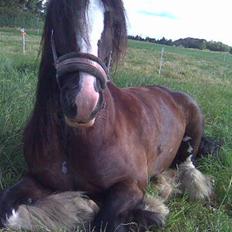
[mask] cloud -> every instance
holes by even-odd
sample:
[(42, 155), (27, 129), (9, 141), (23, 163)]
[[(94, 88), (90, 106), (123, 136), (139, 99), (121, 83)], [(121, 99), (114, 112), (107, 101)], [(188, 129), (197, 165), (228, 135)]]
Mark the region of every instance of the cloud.
[(177, 17), (171, 13), (167, 12), (155, 12), (143, 10), (139, 10), (138, 13), (146, 16), (162, 17), (172, 19), (177, 19)]
[(231, 26), (232, 18), (231, 9), (232, 3), (228, 0), (203, 0), (194, 0), (194, 1), (178, 0), (124, 0), (124, 3), (128, 18), (128, 33), (134, 35), (149, 36), (155, 38), (162, 38), (163, 36), (169, 39), (177, 39), (187, 37), (203, 38), (203, 39), (219, 41), (232, 45), (232, 39)]

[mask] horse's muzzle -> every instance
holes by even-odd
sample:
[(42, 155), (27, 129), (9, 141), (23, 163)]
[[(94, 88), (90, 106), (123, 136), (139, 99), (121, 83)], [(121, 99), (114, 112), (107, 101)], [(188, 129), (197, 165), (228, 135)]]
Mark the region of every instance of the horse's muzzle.
[(65, 116), (65, 120), (68, 125), (74, 127), (79, 127), (84, 126), (86, 127), (91, 126), (94, 124), (96, 115), (101, 108), (103, 103), (102, 98), (102, 92), (97, 89), (96, 86), (96, 78), (89, 74), (85, 73), (80, 73), (79, 87), (77, 91), (75, 91), (75, 95), (72, 96), (70, 101), (65, 102), (63, 108)]

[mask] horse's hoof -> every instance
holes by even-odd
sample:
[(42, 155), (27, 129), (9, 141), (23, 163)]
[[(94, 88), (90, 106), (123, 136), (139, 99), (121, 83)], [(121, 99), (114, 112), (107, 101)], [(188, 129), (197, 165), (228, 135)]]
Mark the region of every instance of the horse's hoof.
[(17, 218), (16, 210), (15, 210), (11, 208), (3, 212), (1, 212), (0, 219), (0, 228), (7, 228), (7, 226), (9, 223), (10, 222)]
[(18, 207), (18, 205), (13, 200), (9, 198), (7, 192), (1, 192), (0, 197), (0, 228), (5, 228), (8, 223), (8, 221), (12, 219), (14, 215), (16, 215), (15, 213)]
[(162, 217), (161, 217), (159, 213), (151, 212), (153, 211), (143, 210), (136, 210), (134, 214), (135, 220), (139, 227), (145, 229), (145, 231), (150, 229), (153, 228), (159, 229), (164, 227), (164, 221)]

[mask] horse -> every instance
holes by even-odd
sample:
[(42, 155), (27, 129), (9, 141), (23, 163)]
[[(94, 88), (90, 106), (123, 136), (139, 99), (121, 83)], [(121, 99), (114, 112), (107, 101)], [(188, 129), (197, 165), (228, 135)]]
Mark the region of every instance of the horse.
[[(42, 53), (39, 71), (35, 105), (24, 131), (23, 139), (25, 160), (27, 164), (27, 174), (17, 183), (0, 194), (0, 210), (1, 226), (12, 225), (17, 227), (23, 205), (30, 207), (35, 206), (41, 210), (37, 217), (48, 206), (55, 209), (51, 212), (56, 215), (56, 209), (60, 210), (67, 200), (58, 194), (69, 193), (69, 199), (78, 198), (77, 202), (85, 201), (84, 211), (95, 215), (88, 218), (96, 232), (103, 229), (107, 232), (116, 230), (120, 232), (129, 230), (127, 223), (134, 222), (139, 225), (139, 231), (143, 231), (144, 226), (163, 226), (163, 221), (155, 211), (156, 206), (149, 210), (145, 194), (149, 179), (157, 177), (163, 172), (169, 168), (183, 165), (182, 179), (192, 170), (201, 180), (201, 194), (195, 195), (199, 198), (210, 198), (212, 187), (209, 179), (195, 169), (192, 160), (199, 155), (199, 149), (204, 143), (204, 117), (197, 103), (189, 95), (160, 86), (155, 86), (123, 88), (118, 88), (110, 78), (110, 70), (118, 64), (125, 54), (127, 45), (127, 35), (125, 11), (122, 0), (50, 0), (48, 7), (42, 39)], [(69, 200), (69, 206), (64, 208), (74, 213), (73, 204)], [(189, 179), (182, 182), (189, 182), (194, 175), (187, 175)], [(60, 206), (55, 207), (55, 201), (59, 202)], [(197, 188), (192, 187), (192, 191), (196, 192)], [(80, 193), (84, 193), (87, 197), (82, 197)]]

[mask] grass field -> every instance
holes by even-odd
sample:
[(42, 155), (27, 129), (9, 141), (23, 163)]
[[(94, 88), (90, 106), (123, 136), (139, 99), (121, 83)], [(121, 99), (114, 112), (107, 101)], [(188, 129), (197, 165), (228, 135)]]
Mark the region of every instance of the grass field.
[[(212, 231), (228, 232), (232, 231), (232, 106), (232, 55), (227, 54), (171, 47), (164, 47), (164, 61), (160, 76), (158, 73), (162, 46), (143, 42), (129, 41), (129, 48), (124, 63), (118, 66), (117, 72), (113, 73), (113, 80), (119, 86), (123, 87), (155, 84), (164, 85), (174, 89), (187, 92), (196, 99), (204, 112), (206, 125), (206, 134), (224, 142), (224, 146), (218, 156), (205, 158), (199, 162), (199, 169), (214, 177), (216, 197), (213, 210), (200, 202), (189, 202), (186, 196), (172, 199), (168, 203), (171, 212), (168, 219), (167, 224), (163, 231), (177, 232)], [(34, 31), (28, 32), (27, 41), (27, 50), (25, 55), (22, 54), (21, 40), (19, 31), (13, 29), (1, 28), (0, 33), (0, 190), (11, 185), (21, 178), (25, 169), (23, 157), (21, 138), (24, 125), (30, 114), (33, 105), (39, 60), (38, 56), (40, 36)]]

